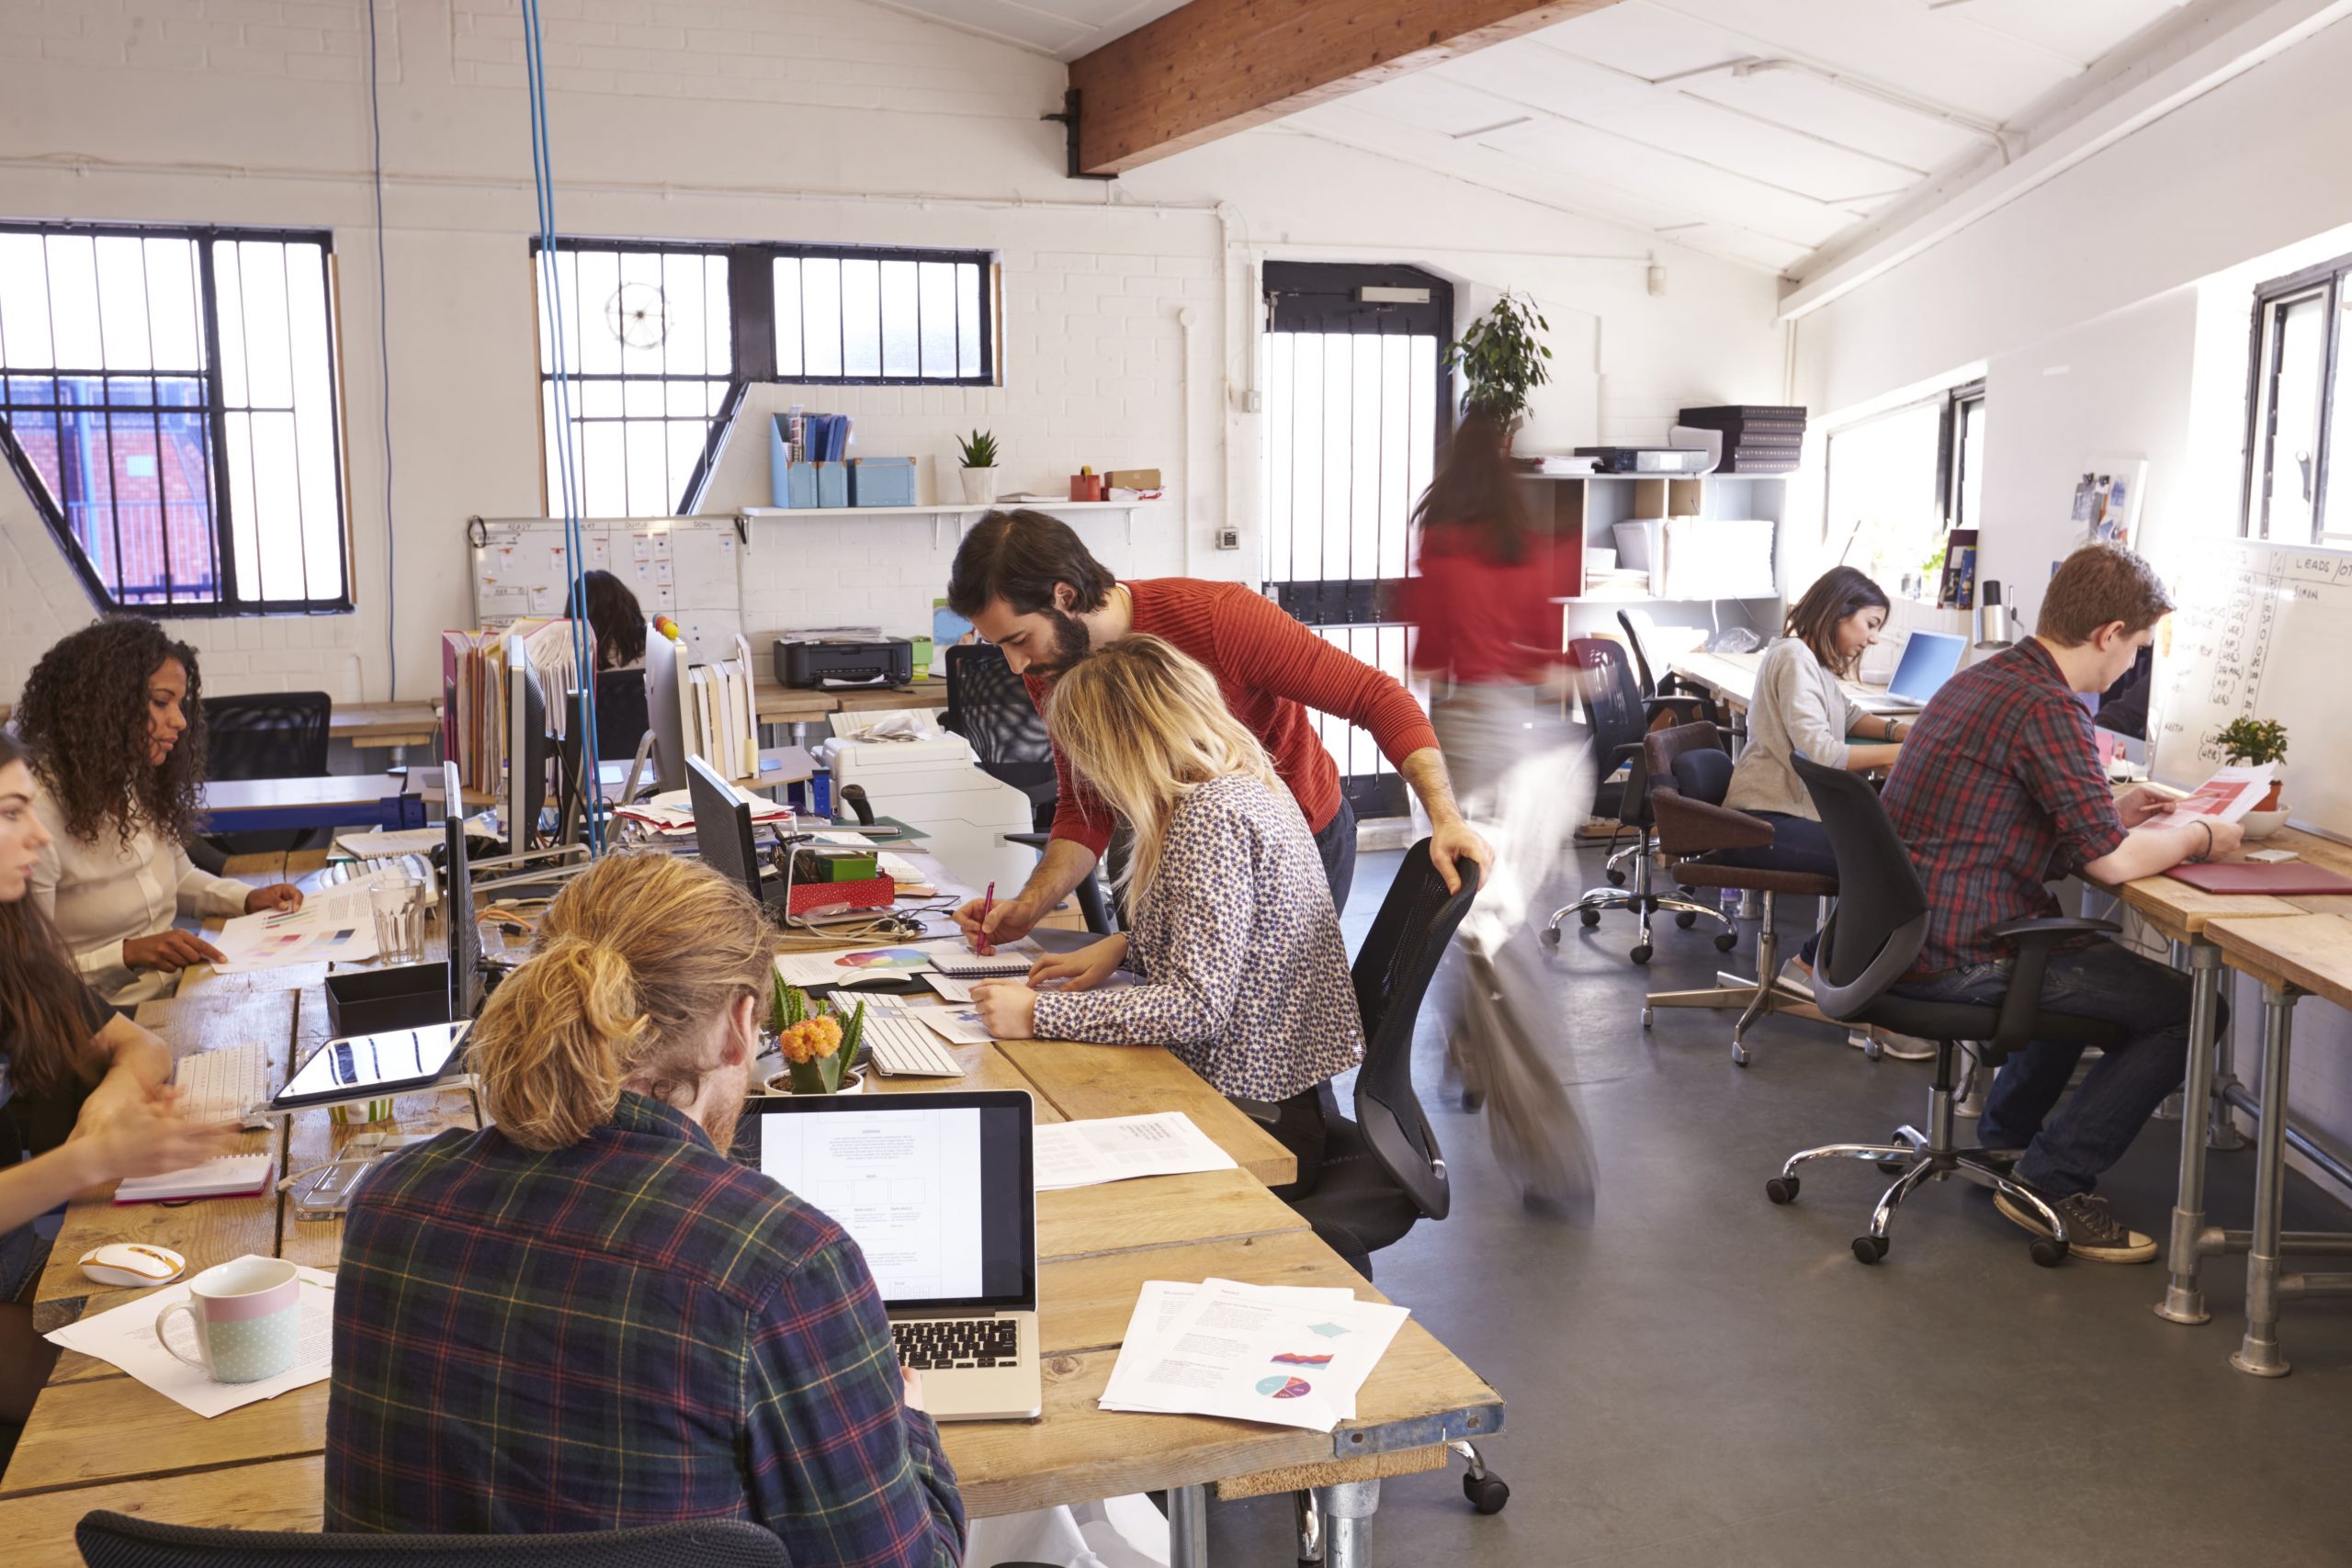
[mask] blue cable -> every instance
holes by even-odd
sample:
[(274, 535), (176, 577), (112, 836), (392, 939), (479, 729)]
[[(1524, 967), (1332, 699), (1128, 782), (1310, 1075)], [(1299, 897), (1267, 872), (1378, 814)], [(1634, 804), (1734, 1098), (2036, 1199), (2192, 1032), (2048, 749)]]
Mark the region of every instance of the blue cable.
[(544, 59), (538, 0), (523, 0), (526, 28), (526, 65), (543, 290), (548, 305), (550, 383), (555, 399), (554, 423), (570, 586), (570, 607), (575, 666), (582, 675), (583, 735), (579, 738), (583, 762), (582, 784), (584, 833), (592, 856), (604, 852), (603, 804), (596, 759), (594, 641), (587, 625), (583, 562), (585, 552), (576, 480), (571, 412), (571, 391), (564, 354), (561, 275), (556, 236)]
[(383, 489), (386, 565), (388, 700), (398, 699), (395, 532), (393, 518), (393, 448), (390, 414), (391, 389), (389, 353), (389, 276), (386, 260), (383, 166), (383, 142), (379, 87), (379, 67), (377, 36), (377, 0), (368, 0), (368, 92), (373, 152), (373, 187), (376, 251), (379, 266), (379, 322), (383, 457)]

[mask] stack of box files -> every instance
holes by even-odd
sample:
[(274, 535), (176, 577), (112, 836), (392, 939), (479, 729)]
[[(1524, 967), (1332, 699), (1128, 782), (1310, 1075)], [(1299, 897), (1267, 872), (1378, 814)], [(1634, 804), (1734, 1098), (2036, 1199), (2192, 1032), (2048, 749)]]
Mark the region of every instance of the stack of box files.
[(1723, 433), (1723, 460), (1717, 471), (1729, 474), (1780, 474), (1792, 472), (1799, 465), (1807, 412), (1803, 406), (1724, 405), (1681, 409), (1679, 423)]

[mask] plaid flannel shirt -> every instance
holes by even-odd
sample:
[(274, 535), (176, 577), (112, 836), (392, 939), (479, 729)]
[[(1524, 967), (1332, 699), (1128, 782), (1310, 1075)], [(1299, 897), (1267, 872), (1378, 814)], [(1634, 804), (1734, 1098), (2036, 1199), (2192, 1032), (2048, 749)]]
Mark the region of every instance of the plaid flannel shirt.
[(1986, 930), (2008, 919), (2059, 915), (2062, 907), (2046, 884), (2114, 851), (2126, 833), (2099, 765), (2090, 719), (2045, 648), (2030, 638), (1951, 678), (1932, 698), (1903, 746), (1882, 797), (1896, 830), (1909, 848), (1928, 892), (1929, 929), (1913, 976), (1997, 961), (2009, 955)]
[(447, 1134), (381, 1166), (356, 1197), (346, 1225), (337, 1281), (325, 1478), (327, 1529), (481, 1533), (582, 1531), (713, 1517), (750, 1518), (775, 1531), (797, 1564), (954, 1566), (963, 1551), (964, 1512), (933, 1421), (902, 1404), (900, 1371), (878, 1294), (858, 1248), (832, 1221), (760, 1174), (726, 1159), (682, 1111), (625, 1092), (611, 1122), (574, 1146), (544, 1154), (522, 1148), (495, 1129)]

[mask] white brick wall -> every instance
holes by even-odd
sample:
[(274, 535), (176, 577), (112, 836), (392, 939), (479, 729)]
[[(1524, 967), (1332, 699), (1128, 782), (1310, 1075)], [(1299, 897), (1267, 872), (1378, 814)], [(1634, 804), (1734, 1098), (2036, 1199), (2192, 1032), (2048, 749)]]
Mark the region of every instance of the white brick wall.
[[(56, 65), (351, 82), (364, 80), (368, 40), (366, 0), (322, 4), (318, 0), (0, 0), (0, 53)], [(377, 17), (385, 80), (399, 80), (398, 7), (393, 0), (380, 0)]]

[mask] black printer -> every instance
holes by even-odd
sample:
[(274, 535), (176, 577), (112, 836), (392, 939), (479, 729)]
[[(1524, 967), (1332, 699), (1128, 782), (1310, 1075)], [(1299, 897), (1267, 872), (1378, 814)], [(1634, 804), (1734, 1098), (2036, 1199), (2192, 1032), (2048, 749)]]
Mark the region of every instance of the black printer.
[(775, 678), (784, 685), (801, 688), (855, 686), (890, 687), (907, 684), (912, 678), (912, 649), (910, 640), (901, 637), (845, 639), (797, 640), (779, 637), (775, 642)]

